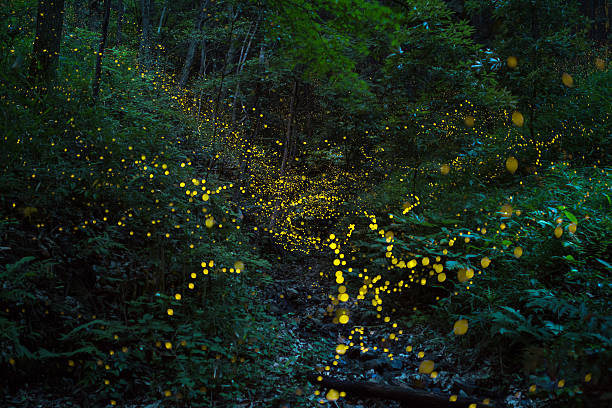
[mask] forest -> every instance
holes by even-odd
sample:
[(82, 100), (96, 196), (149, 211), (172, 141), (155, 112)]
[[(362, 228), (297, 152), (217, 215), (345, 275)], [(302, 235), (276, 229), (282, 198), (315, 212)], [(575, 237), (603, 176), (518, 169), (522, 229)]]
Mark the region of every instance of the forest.
[(612, 407), (612, 3), (603, 0), (1, 0), (0, 19), (0, 407), (206, 407), (467, 408)]

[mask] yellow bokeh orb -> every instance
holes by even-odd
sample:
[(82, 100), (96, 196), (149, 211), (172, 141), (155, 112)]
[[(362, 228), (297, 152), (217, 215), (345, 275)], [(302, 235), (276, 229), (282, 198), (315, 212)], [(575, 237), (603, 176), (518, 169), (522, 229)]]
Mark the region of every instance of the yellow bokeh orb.
[(514, 56), (509, 56), (507, 59), (507, 64), (509, 68), (513, 69), (517, 67), (518, 63), (518, 61), (516, 57)]
[(506, 160), (506, 169), (512, 174), (514, 174), (518, 168), (518, 161), (515, 157), (511, 156)]
[(453, 331), (455, 335), (463, 335), (467, 332), (468, 328), (468, 322), (466, 319), (462, 319), (457, 321), (454, 323)]
[(430, 374), (433, 370), (435, 366), (435, 363), (431, 360), (425, 360), (420, 363), (419, 367), (418, 372), (424, 374)]
[(521, 127), (522, 127), (524, 123), (524, 119), (523, 115), (519, 112), (518, 111), (514, 111), (512, 114), (512, 121), (516, 126)]

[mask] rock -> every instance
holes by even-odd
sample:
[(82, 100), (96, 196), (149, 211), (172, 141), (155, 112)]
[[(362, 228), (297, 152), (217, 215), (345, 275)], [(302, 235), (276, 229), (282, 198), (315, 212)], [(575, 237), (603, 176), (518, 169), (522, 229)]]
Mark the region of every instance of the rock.
[(382, 372), (386, 370), (386, 369), (390, 367), (388, 358), (376, 358), (378, 359), (369, 360), (363, 363), (363, 367), (367, 370), (371, 370), (372, 369), (378, 372)]
[(457, 379), (453, 381), (455, 386), (456, 387), (461, 390), (467, 392), (468, 394), (472, 394), (475, 390), (476, 389), (476, 385), (472, 382), (467, 380), (461, 379)]
[[(364, 353), (361, 353), (360, 351), (358, 358), (360, 359), (358, 360), (364, 361), (373, 359), (377, 357), (377, 354), (370, 350), (369, 350)], [(358, 349), (355, 350), (359, 351)]]
[(397, 359), (393, 359), (395, 360), (391, 360), (389, 364), (390, 364), (391, 368), (397, 370), (401, 370), (403, 365), (401, 360)]

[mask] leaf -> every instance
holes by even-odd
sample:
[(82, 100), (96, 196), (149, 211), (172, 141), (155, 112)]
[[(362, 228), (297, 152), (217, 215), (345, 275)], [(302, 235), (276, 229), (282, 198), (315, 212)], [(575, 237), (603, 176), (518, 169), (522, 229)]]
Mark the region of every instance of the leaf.
[(17, 271), (19, 268), (32, 261), (36, 258), (32, 256), (27, 256), (22, 258), (18, 261), (12, 264), (10, 264), (6, 265), (7, 272), (10, 273)]
[(64, 335), (60, 338), (61, 341), (65, 341), (80, 331), (95, 325), (105, 325), (107, 322), (103, 320), (97, 319), (96, 319), (78, 326), (73, 329), (68, 333)]
[(550, 321), (544, 321), (545, 326), (550, 330), (553, 334), (558, 335), (564, 330), (564, 326), (559, 324), (554, 323)]
[(570, 212), (566, 210), (563, 210), (564, 214), (568, 217), (569, 220), (575, 224), (579, 223), (578, 222), (576, 217)]
[(605, 261), (601, 259), (597, 258), (594, 258), (608, 269), (612, 269), (612, 265)]
[(445, 265), (447, 270), (458, 269), (463, 265), (456, 261), (446, 261)]
[(513, 315), (517, 318), (522, 321), (524, 321), (526, 320), (524, 316), (520, 314), (520, 312), (515, 309), (512, 308), (507, 306), (499, 306), (503, 309), (507, 311)]
[(47, 358), (70, 357), (80, 354), (99, 355), (104, 354), (93, 345), (88, 345), (80, 348), (76, 350), (64, 352), (55, 352), (42, 348), (33, 355), (43, 359)]

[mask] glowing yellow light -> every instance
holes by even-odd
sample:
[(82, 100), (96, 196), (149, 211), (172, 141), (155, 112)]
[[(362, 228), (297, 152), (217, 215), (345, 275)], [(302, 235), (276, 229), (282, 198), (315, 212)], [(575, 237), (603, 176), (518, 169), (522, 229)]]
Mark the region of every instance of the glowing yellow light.
[(518, 162), (516, 158), (512, 156), (510, 156), (506, 161), (506, 169), (512, 174), (514, 174), (516, 171), (518, 167)]
[(467, 332), (468, 328), (468, 322), (466, 319), (462, 319), (455, 322), (453, 327), (453, 331), (455, 335), (463, 335)]
[(524, 119), (522, 114), (520, 112), (516, 111), (515, 110), (512, 114), (512, 121), (516, 126), (521, 127), (522, 127), (524, 123)]
[(431, 360), (425, 360), (420, 363), (419, 367), (418, 372), (424, 374), (430, 374), (433, 370), (435, 366), (435, 363)]
[(340, 394), (337, 390), (333, 389), (330, 389), (326, 395), (327, 400), (331, 401), (335, 401), (339, 399)]
[(513, 69), (517, 67), (518, 61), (516, 57), (514, 56), (509, 56), (507, 59), (507, 64), (509, 68)]
[(523, 253), (523, 249), (520, 247), (515, 247), (513, 253), (515, 257), (517, 259), (521, 257)]

